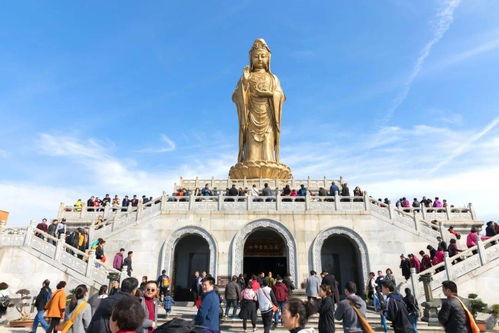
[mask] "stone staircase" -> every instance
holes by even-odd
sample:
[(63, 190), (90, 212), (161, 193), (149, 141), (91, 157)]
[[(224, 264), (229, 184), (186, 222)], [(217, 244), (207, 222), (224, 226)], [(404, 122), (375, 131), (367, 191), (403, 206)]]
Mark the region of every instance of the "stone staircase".
[(419, 280), (423, 275), (431, 274), (431, 289), (435, 292), (441, 291), (441, 283), (446, 280), (452, 280), (461, 285), (469, 280), (494, 268), (498, 267), (499, 263), (499, 234), (484, 241), (478, 239), (478, 245), (468, 249), (450, 258), (447, 253), (443, 262), (417, 274), (413, 270), (408, 284), (415, 293), (416, 297), (420, 300), (425, 299), (422, 293), (423, 287), (423, 282)]
[[(66, 274), (74, 279), (91, 287), (97, 289), (102, 285), (107, 285), (109, 281), (107, 276), (111, 273), (121, 274), (122, 273), (96, 260), (94, 252), (91, 250), (87, 254), (65, 243), (65, 235), (61, 233), (61, 238), (59, 239), (37, 229), (32, 224), (26, 228), (10, 228), (3, 230), (0, 234), (0, 250), (13, 250), (22, 251), (48, 264), (60, 272)], [(16, 264), (14, 258), (10, 258), (12, 261), (6, 264)], [(14, 257), (19, 257), (21, 254), (13, 254)], [(22, 277), (23, 280), (29, 277)]]

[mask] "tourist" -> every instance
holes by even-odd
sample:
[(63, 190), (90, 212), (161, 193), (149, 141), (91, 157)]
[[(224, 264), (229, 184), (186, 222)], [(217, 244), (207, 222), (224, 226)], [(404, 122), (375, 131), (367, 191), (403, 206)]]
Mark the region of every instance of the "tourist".
[(487, 226), (485, 232), (486, 230), (486, 236), (488, 237), (492, 237), (496, 235), (496, 223), (493, 221), (489, 221), (488, 223), (487, 221)]
[(264, 333), (269, 333), (272, 325), (273, 311), (273, 307), (277, 305), (277, 301), (274, 294), (272, 290), (268, 285), (267, 279), (263, 279), (261, 288), (256, 291), (258, 301), (258, 305), (262, 318), (264, 329)]
[(330, 191), (329, 195), (331, 196), (335, 196), (339, 195), (339, 191), (340, 191), (339, 187), (334, 183), (336, 182), (332, 182), (330, 189)]
[(405, 303), (402, 296), (396, 291), (395, 283), (388, 280), (384, 280), (381, 285), (382, 293), (387, 297), (386, 304), (384, 311), (384, 314), (388, 320), (390, 320), (395, 333), (406, 333), (412, 331), (412, 325), (409, 320), (408, 313)]
[[(93, 203), (93, 206), (96, 207), (101, 207), (102, 205), (102, 201), (98, 198), (100, 197), (96, 197)], [(95, 209), (95, 211), (101, 211), (101, 209)]]
[(124, 259), (123, 263), (124, 267), (125, 265), (127, 270), (127, 274), (130, 278), (133, 270), (132, 265), (132, 261), (133, 251), (129, 251), (126, 258)]
[(138, 200), (137, 195), (133, 195), (133, 197), (131, 201), (130, 202), (131, 206), (133, 207), (137, 207), (139, 203), (139, 198)]
[(443, 206), (443, 205), (441, 201), (440, 201), (438, 197), (435, 197), (435, 201), (433, 203), (433, 207), (438, 208), (444, 207)]
[(197, 301), (200, 294), (200, 279), (199, 272), (197, 271), (195, 271), (193, 277), (192, 277), (190, 286), (190, 290), (194, 304)]
[(376, 286), (376, 290), (380, 292), (381, 290), (381, 281), (385, 280), (384, 279), (384, 276), (382, 271), (380, 270), (377, 271), (378, 276), (376, 278), (375, 282)]
[(366, 287), (367, 299), (370, 302), (372, 302), (374, 298), (374, 294), (376, 290), (377, 285), (375, 281), (375, 274), (374, 272), (370, 272), (369, 275), (368, 282)]
[(95, 210), (92, 208), (93, 209), (89, 208), (88, 207), (92, 207), (94, 206), (94, 202), (95, 198), (94, 196), (91, 196), (87, 201), (87, 210), (88, 212), (92, 212)]
[(130, 201), (128, 196), (126, 194), (124, 198), (122, 201), (122, 202), (121, 206), (123, 207), (122, 211), (126, 211), (130, 205)]
[[(102, 285), (99, 289), (98, 293), (95, 294), (90, 297), (88, 301), (91, 307), (91, 312), (92, 316), (94, 315), (101, 302), (101, 300), (106, 298), (108, 297), (107, 292), (108, 286), (106, 285)], [(116, 282), (118, 281), (114, 281), (112, 282)]]
[(408, 255), (410, 264), (410, 267), (415, 269), (416, 273), (419, 273), (421, 270), (421, 261), (412, 253)]
[(7, 310), (7, 309), (10, 305), (10, 294), (8, 290), (9, 286), (6, 282), (1, 282), (0, 285), (0, 318), (6, 314)]
[(169, 291), (167, 291), (163, 298), (162, 305), (165, 310), (167, 316), (172, 310), (172, 305), (176, 304), (175, 303), (175, 302)]
[(202, 291), (203, 291), (201, 304), (194, 321), (196, 325), (204, 326), (216, 332), (220, 331), (219, 324), (220, 304), (220, 300), (219, 296), (214, 289), (215, 280), (212, 276), (208, 276), (202, 279)]
[(437, 251), (432, 261), (432, 265), (436, 265), (444, 261), (445, 254), (444, 253), (444, 249), (440, 246), (439, 246)]
[(437, 236), (437, 248), (440, 247), (446, 251), (447, 249), (447, 243), (443, 240), (441, 236)]
[(288, 289), (281, 276), (277, 275), (276, 279), (277, 281), (273, 287), (272, 286), (272, 290), (275, 296), (277, 302), (278, 310), (279, 311), (274, 312), (274, 327), (276, 327), (279, 323), (280, 319), (279, 317), (283, 318), (282, 317), (282, 313), (284, 304), (285, 304), (289, 297), (289, 294)]
[(65, 234), (66, 236), (67, 230), (66, 218), (62, 218), (60, 223), (57, 224), (56, 233), (57, 238), (60, 239), (62, 234)]
[(318, 193), (319, 196), (327, 196), (328, 194), (328, 192), (322, 187), (320, 187)]
[(406, 296), (403, 299), (407, 309), (408, 313), (408, 318), (410, 322), (412, 325), (413, 331), (414, 333), (418, 333), (417, 326), (417, 322), (420, 314), (419, 313), (419, 309), (417, 300), (412, 294), (410, 289), (409, 288), (405, 288), (405, 292)]
[(339, 291), (338, 286), (339, 284), (335, 278), (334, 274), (330, 274), (326, 271), (323, 272), (324, 277), (321, 282), (321, 284), (329, 285), (331, 289), (335, 303), (339, 303), (340, 299)]
[(241, 291), (244, 289), (245, 289), (247, 283), (246, 282), (246, 274), (239, 274), (237, 281), (237, 282), (239, 286)]
[(142, 276), (142, 279), (138, 289), (143, 292), (144, 292), (146, 285), (148, 282), (148, 277), (146, 276)]
[(135, 333), (143, 323), (145, 316), (143, 308), (136, 298), (129, 296), (125, 296), (116, 302), (109, 319), (109, 324), (106, 323), (106, 326), (102, 333), (106, 332), (117, 333)]
[(257, 297), (256, 293), (253, 288), (251, 281), (249, 281), (246, 286), (246, 288), (241, 291), (240, 295), (241, 305), (241, 309), (239, 314), (239, 318), (243, 320), (243, 328), (244, 332), (247, 332), (247, 319), (251, 320), (253, 331), (254, 333), (256, 330), (256, 309)]
[(116, 211), (120, 206), (120, 200), (118, 196), (119, 195), (115, 195), (112, 201), (113, 212), (114, 211)]
[(284, 278), (283, 282), (286, 286), (288, 290), (288, 296), (291, 296), (293, 292), (296, 288), (290, 274), (286, 274)]
[(212, 196), (213, 194), (211, 190), (209, 188), (209, 184), (205, 184), (205, 187), (201, 190), (201, 194), (204, 196)]
[(436, 254), (437, 250), (430, 245), (428, 245), (427, 248), (428, 252), (429, 250), (430, 259), (433, 260), (433, 259)]
[(350, 195), (349, 188), (347, 183), (345, 183), (342, 185), (341, 192), (341, 196), (349, 197)]
[(426, 255), (422, 249), (419, 253), (422, 258), (421, 261), (421, 271), (424, 271), (432, 266), (432, 264), (430, 256), (427, 253)]
[(289, 196), (291, 192), (291, 190), (289, 184), (286, 184), (285, 187), (284, 187), (281, 195), (284, 196)]
[(57, 291), (52, 294), (50, 300), (46, 303), (45, 308), (47, 310), (46, 315), (50, 320), (49, 326), (46, 333), (51, 333), (56, 332), (56, 326), (58, 326), (60, 322), (63, 317), (66, 305), (67, 298), (64, 289), (66, 285), (66, 281), (61, 281), (56, 285)]
[(113, 295), (119, 291), (120, 289), (119, 285), (119, 281), (115, 280), (111, 282), (111, 287), (112, 285), (110, 292), (109, 291), (109, 296)]
[(228, 196), (238, 196), (239, 194), (239, 193), (238, 189), (237, 189), (235, 184), (232, 184), (232, 185), (228, 192)]
[(301, 184), (300, 187), (300, 188), (297, 193), (298, 196), (306, 196), (307, 192), (307, 190), (304, 185), (305, 184)]
[(438, 314), (438, 319), (441, 325), (445, 328), (445, 332), (450, 333), (461, 333), (476, 332), (470, 329), (477, 326), (472, 315), (463, 302), (463, 301), (457, 294), (457, 285), (452, 281), (444, 281), (442, 284), (442, 290), (447, 299), (443, 300), (441, 308)]
[(95, 249), (95, 256), (97, 260), (99, 260), (104, 263), (106, 260), (106, 258), (104, 252), (104, 246), (106, 242), (105, 240), (100, 240), (97, 244), (97, 245)]
[[(54, 219), (50, 225), (48, 227), (47, 233), (55, 238), (57, 238), (57, 234), (56, 236), (57, 230), (58, 220), (56, 219)], [(53, 240), (50, 240), (49, 238), (49, 242), (54, 245), (57, 243)]]
[(430, 207), (431, 201), (430, 199), (427, 199), (424, 195), (421, 201), (421, 205), (425, 207)]
[(74, 211), (76, 212), (80, 212), (82, 211), (83, 203), (81, 199), (79, 199), (75, 202), (74, 207)]
[(113, 268), (119, 270), (121, 272), (124, 260), (123, 256), (125, 251), (125, 249), (124, 248), (120, 248), (119, 252), (116, 253), (113, 260)]
[[(459, 253), (463, 251), (459, 249), (458, 250), (457, 243), (456, 239), (451, 239), (450, 242), (448, 249), (449, 257), (453, 257)], [(460, 261), (462, 260), (458, 259), (456, 260)]]
[(390, 268), (387, 268), (386, 270), (386, 274), (384, 278), (384, 281), (392, 281), (394, 285), (396, 285), (396, 281), (392, 271)]
[[(41, 222), (35, 227), (38, 229), (46, 233), (48, 230), (47, 219), (45, 218), (43, 218)], [(36, 233), (36, 237), (37, 236), (42, 239), (44, 239), (44, 236), (40, 233)]]
[(410, 269), (411, 267), (410, 260), (403, 255), (405, 254), (401, 254), (400, 258), (401, 260), (399, 268), (400, 266), (402, 273), (402, 274), (406, 280), (406, 281), (409, 280), (411, 274)]
[(339, 321), (342, 321), (344, 331), (354, 333), (363, 332), (362, 325), (357, 311), (355, 311), (354, 307), (358, 310), (363, 317), (366, 317), (366, 304), (364, 300), (360, 297), (356, 295), (357, 290), (355, 282), (350, 281), (345, 284), (344, 292), (347, 297), (339, 303), (337, 308), (334, 314), (334, 318)]
[(362, 190), (361, 190), (359, 186), (356, 186), (354, 189), (353, 194), (354, 192), (354, 196), (363, 196), (364, 194)]
[(290, 333), (315, 333), (315, 328), (305, 328), (309, 318), (313, 313), (313, 307), (310, 302), (306, 303), (299, 299), (294, 298), (289, 300), (286, 304), (284, 308), (282, 320), (283, 320), (283, 326), (287, 329), (289, 329)]
[(313, 269), (311, 272), (310, 270), (310, 275), (307, 279), (306, 284), (306, 293), (308, 301), (310, 301), (317, 298), (318, 293), (320, 290), (321, 281), (317, 274)]
[(81, 252), (85, 252), (88, 248), (89, 246), (88, 241), (89, 243), (88, 232), (89, 228), (82, 228), (84, 229), (80, 229), (78, 236), (79, 236), (78, 243), (78, 248)]
[(448, 232), (453, 235), (455, 236), (455, 238), (459, 240), (461, 238), (461, 234), (455, 231), (453, 226), (451, 226), (448, 228)]
[(48, 279), (43, 281), (41, 290), (38, 294), (35, 299), (34, 306), (37, 312), (34, 319), (32, 328), (31, 332), (36, 333), (39, 323), (46, 332), (48, 330), (49, 324), (45, 320), (44, 316), (45, 308), (46, 303), (50, 300), (52, 292), (49, 286), (50, 282)]
[(162, 270), (162, 271), (161, 275), (157, 278), (157, 282), (159, 287), (159, 297), (161, 301), (162, 299), (162, 298), (168, 291), (170, 284), (170, 279), (168, 275), (166, 274), (166, 270)]
[(111, 199), (109, 194), (105, 194), (105, 196), (102, 200), (102, 206), (105, 207), (111, 204)]
[(140, 301), (144, 311), (145, 315), (144, 321), (141, 326), (143, 333), (152, 333), (156, 326), (158, 311), (158, 307), (159, 303), (156, 298), (158, 293), (158, 286), (156, 281), (148, 281), (145, 287), (144, 292), (144, 296), (140, 297)]
[(225, 288), (225, 300), (226, 302), (225, 317), (229, 317), (229, 311), (232, 306), (233, 309), (233, 313), (232, 318), (235, 319), (237, 315), (238, 306), (239, 300), (239, 296), (241, 292), (240, 286), (237, 282), (237, 276), (233, 275), (231, 281), (229, 281)]
[(290, 195), (291, 197), (295, 197), (298, 196), (298, 192), (294, 189), (292, 189)]
[[(92, 318), (91, 322), (88, 329), (86, 333), (103, 333), (110, 332), (109, 327), (109, 320), (114, 309), (118, 302), (124, 298), (135, 294), (135, 292), (138, 286), (138, 281), (134, 278), (130, 277), (123, 280), (121, 286), (120, 290), (106, 298), (101, 300), (100, 304)], [(140, 308), (142, 308), (138, 302)], [(142, 324), (142, 322), (138, 325)]]
[(385, 307), (385, 299), (383, 295), (380, 290), (381, 286), (380, 285), (376, 287), (379, 289), (375, 293), (373, 297), (373, 305), (375, 312), (377, 312), (380, 316), (380, 323), (381, 327), (383, 330), (383, 332), (387, 333), (388, 331), (387, 323), (386, 318), (383, 312), (383, 310)]
[(71, 299), (69, 303), (68, 309), (65, 313), (65, 323), (63, 327), (66, 329), (69, 325), (71, 325), (67, 333), (85, 333), (90, 323), (92, 317), (92, 313), (91, 308), (87, 302), (85, 302), (85, 298), (88, 294), (88, 290), (87, 286), (83, 285), (79, 285), (73, 290)]
[(266, 279), (268, 283), (268, 285), (271, 289), (275, 284), (275, 279), (273, 277), (272, 271), (271, 273), (269, 270), (268, 275), (266, 278)]
[(329, 285), (322, 284), (320, 288), (319, 297), (322, 299), (320, 303), (319, 310), (319, 321), (318, 325), (319, 329), (319, 333), (330, 333), (335, 332), (335, 324), (334, 319), (335, 305), (334, 298), (333, 294)]
[[(415, 208), (420, 208), (421, 205), (417, 198), (414, 198), (412, 203), (412, 207)], [(419, 212), (419, 209), (414, 209), (415, 212)]]
[(255, 184), (253, 184), (251, 190), (250, 195), (253, 196), (259, 196), (260, 194), (259, 195), (259, 190), (257, 188)]

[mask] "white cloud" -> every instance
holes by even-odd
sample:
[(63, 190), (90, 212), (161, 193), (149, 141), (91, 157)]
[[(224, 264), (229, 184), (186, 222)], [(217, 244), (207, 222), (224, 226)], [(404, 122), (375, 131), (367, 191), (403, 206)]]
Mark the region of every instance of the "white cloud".
[(138, 150), (137, 152), (144, 153), (159, 153), (170, 152), (175, 150), (176, 146), (175, 142), (172, 140), (167, 136), (163, 134), (161, 136), (161, 140), (165, 145), (165, 146), (157, 148), (146, 148)]
[(421, 51), (419, 56), (416, 61), (416, 62), (409, 75), (405, 81), (402, 90), (393, 101), (391, 106), (385, 114), (382, 124), (386, 124), (392, 117), (395, 111), (400, 107), (407, 97), (414, 81), (420, 72), (434, 45), (438, 43), (447, 31), (454, 20), (454, 11), (460, 5), (460, 0), (449, 0), (443, 8), (437, 13), (437, 22), (434, 29), (432, 38), (428, 41)]

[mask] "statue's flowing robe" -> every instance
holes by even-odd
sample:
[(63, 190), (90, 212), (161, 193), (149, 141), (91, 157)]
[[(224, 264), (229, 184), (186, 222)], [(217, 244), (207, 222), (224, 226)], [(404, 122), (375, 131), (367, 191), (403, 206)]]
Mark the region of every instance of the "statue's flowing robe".
[[(270, 76), (271, 80), (269, 90), (273, 93), (273, 97), (257, 97), (252, 91), (250, 86), (251, 76), (249, 80), (245, 82), (241, 77), (234, 92), (232, 98), (237, 107), (239, 122), (239, 147), (238, 162), (243, 162), (249, 160), (253, 154), (251, 149), (259, 149), (253, 145), (265, 144), (262, 135), (267, 135), (272, 137), (272, 156), (265, 156), (256, 160), (269, 160), (279, 162), (280, 129), (282, 114), (282, 107), (285, 100), (285, 96), (281, 88), (279, 80), (274, 74), (267, 72)], [(269, 119), (264, 119), (261, 107), (265, 107), (269, 110), (268, 115)], [(248, 135), (253, 135), (250, 138), (252, 145), (248, 145)], [(266, 128), (266, 121), (270, 122), (270, 128)], [(261, 122), (254, 120), (259, 118)], [(254, 75), (253, 71), (250, 75)]]

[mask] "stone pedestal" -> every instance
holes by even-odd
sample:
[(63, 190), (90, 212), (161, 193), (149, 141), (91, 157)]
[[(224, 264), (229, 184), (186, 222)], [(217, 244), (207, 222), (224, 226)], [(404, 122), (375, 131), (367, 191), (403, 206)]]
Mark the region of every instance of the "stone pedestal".
[(229, 177), (232, 179), (257, 179), (261, 178), (274, 179), (290, 179), (292, 176), (291, 169), (286, 165), (278, 162), (270, 161), (247, 161), (243, 162), (240, 162), (230, 168)]

